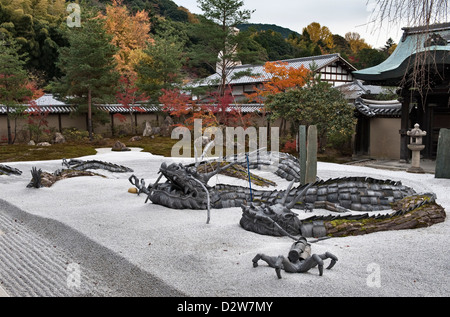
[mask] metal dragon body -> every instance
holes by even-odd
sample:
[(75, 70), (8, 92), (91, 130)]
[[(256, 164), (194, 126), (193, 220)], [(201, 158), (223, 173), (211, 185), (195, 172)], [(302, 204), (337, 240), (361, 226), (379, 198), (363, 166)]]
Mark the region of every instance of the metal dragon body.
[[(199, 173), (199, 164), (184, 165), (175, 163), (168, 165), (163, 163), (160, 168), (160, 176), (156, 182), (146, 187), (143, 179), (139, 180), (134, 174), (129, 178), (130, 182), (138, 188), (138, 192), (147, 194), (149, 200), (156, 204), (177, 209), (200, 209), (241, 207), (243, 212), (240, 224), (244, 229), (262, 234), (277, 235), (288, 235), (319, 236), (330, 235), (331, 227), (325, 228), (326, 223), (349, 222), (365, 219), (376, 222), (383, 220), (390, 222), (426, 204), (435, 204), (433, 194), (418, 195), (414, 190), (398, 181), (384, 180), (365, 177), (348, 177), (319, 180), (313, 183), (294, 186), (299, 171), (297, 158), (290, 156), (285, 156), (280, 161), (284, 167), (291, 166), (282, 171), (292, 179), (290, 186), (285, 190), (252, 190), (248, 187), (220, 184), (209, 186), (208, 181), (215, 175), (223, 172), (236, 164), (244, 164), (238, 161), (232, 161), (211, 172), (205, 173)], [(328, 219), (321, 219), (315, 216), (300, 221), (293, 209), (311, 210), (315, 208), (322, 208), (341, 213), (357, 211), (359, 215), (344, 216), (342, 215)], [(396, 212), (380, 215), (370, 215), (366, 212), (389, 210), (393, 210), (393, 205), (408, 197), (416, 203), (407, 208), (399, 207)], [(438, 212), (439, 216), (426, 220), (420, 219), (409, 225), (409, 227), (416, 227), (424, 224), (428, 225), (445, 220), (445, 212)], [(158, 183), (164, 175), (166, 182)], [(342, 235), (341, 231), (333, 234)]]
[(23, 173), (20, 170), (7, 165), (1, 164), (0, 165), (0, 175), (20, 175)]
[(26, 187), (31, 188), (51, 187), (56, 182), (63, 179), (82, 176), (97, 176), (104, 177), (106, 176), (90, 171), (88, 171), (94, 169), (100, 169), (107, 170), (111, 172), (117, 172), (122, 173), (129, 172), (133, 172), (133, 170), (125, 166), (115, 164), (96, 160), (82, 161), (84, 160), (73, 159), (69, 160), (63, 159), (61, 164), (67, 168), (59, 169), (52, 173), (46, 172), (33, 166), (31, 172), (32, 178), (30, 182)]

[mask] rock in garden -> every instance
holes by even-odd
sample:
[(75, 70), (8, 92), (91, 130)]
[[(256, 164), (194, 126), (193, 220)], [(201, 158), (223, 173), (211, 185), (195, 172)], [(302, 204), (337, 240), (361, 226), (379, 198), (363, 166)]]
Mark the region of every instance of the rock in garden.
[(48, 142), (41, 142), (36, 144), (38, 146), (50, 146), (52, 145)]
[(173, 128), (174, 123), (173, 119), (169, 116), (167, 116), (164, 121), (160, 128), (160, 132), (162, 136), (170, 136)]
[(53, 143), (58, 144), (67, 142), (66, 141), (66, 140), (64, 136), (59, 132), (56, 132), (53, 140)]
[(114, 151), (129, 151), (132, 149), (130, 149), (123, 143), (119, 141), (116, 141), (116, 142), (113, 146), (111, 150)]
[(145, 127), (143, 132), (143, 136), (146, 137), (146, 136), (150, 136), (154, 133), (152, 133), (152, 128), (149, 122), (146, 121), (145, 123)]
[(155, 135), (159, 135), (161, 132), (161, 128), (159, 127), (156, 127), (152, 128), (152, 135), (153, 133), (152, 137)]
[(130, 138), (129, 142), (130, 140), (130, 142), (134, 142), (142, 140), (142, 137), (140, 136), (132, 136), (134, 137)]

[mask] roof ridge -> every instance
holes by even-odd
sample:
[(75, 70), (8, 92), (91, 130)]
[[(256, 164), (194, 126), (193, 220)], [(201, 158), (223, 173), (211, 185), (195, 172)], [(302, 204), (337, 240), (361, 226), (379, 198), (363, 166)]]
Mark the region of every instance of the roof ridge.
[(429, 25), (410, 27), (403, 27), (402, 30), (403, 30), (405, 34), (409, 35), (410, 34), (423, 33), (427, 33), (435, 31), (439, 31), (448, 30), (450, 29), (450, 22), (446, 22), (444, 23), (440, 23)]
[[(306, 61), (311, 60), (324, 59), (332, 57), (340, 57), (340, 53), (330, 53), (332, 54), (317, 55), (304, 57), (300, 57), (288, 59), (279, 60), (271, 61), (266, 61), (269, 62), (289, 62)], [(256, 64), (246, 64), (242, 65), (234, 66), (233, 69), (248, 68), (262, 66), (265, 64), (258, 65)]]

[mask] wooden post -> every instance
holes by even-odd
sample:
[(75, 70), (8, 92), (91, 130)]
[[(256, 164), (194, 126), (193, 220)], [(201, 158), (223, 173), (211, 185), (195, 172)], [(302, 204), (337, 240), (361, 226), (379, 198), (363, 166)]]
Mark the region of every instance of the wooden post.
[(89, 88), (88, 91), (88, 126), (89, 140), (91, 141), (93, 140), (92, 131), (92, 108), (91, 101), (92, 103), (91, 92), (91, 88)]
[(111, 132), (112, 136), (115, 136), (114, 129), (114, 114), (112, 113), (110, 113), (111, 119)]
[(58, 113), (58, 118), (59, 132), (63, 133), (62, 132), (62, 122), (61, 113)]
[(409, 89), (404, 88), (402, 91), (402, 97), (401, 120), (401, 128), (399, 132), (401, 136), (400, 145), (400, 162), (409, 162), (409, 152), (407, 146), (408, 142), (408, 138), (407, 133), (409, 126), (409, 110), (411, 99), (411, 97), (409, 93)]

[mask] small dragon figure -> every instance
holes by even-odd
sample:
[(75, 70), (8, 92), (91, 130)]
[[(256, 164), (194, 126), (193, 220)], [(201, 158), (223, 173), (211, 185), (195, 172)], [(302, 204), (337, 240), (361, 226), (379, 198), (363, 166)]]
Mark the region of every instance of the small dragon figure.
[(308, 271), (312, 268), (318, 266), (320, 276), (323, 276), (323, 268), (324, 264), (323, 260), (328, 259), (332, 260), (326, 269), (330, 269), (335, 265), (338, 260), (336, 256), (329, 252), (322, 254), (311, 254), (311, 246), (304, 237), (300, 237), (296, 242), (294, 242), (287, 257), (281, 255), (277, 256), (269, 256), (265, 254), (259, 253), (252, 259), (253, 267), (258, 267), (258, 261), (261, 260), (265, 261), (269, 266), (275, 268), (275, 271), (278, 278), (281, 279), (281, 269), (283, 269), (287, 272), (294, 273), (304, 273)]

